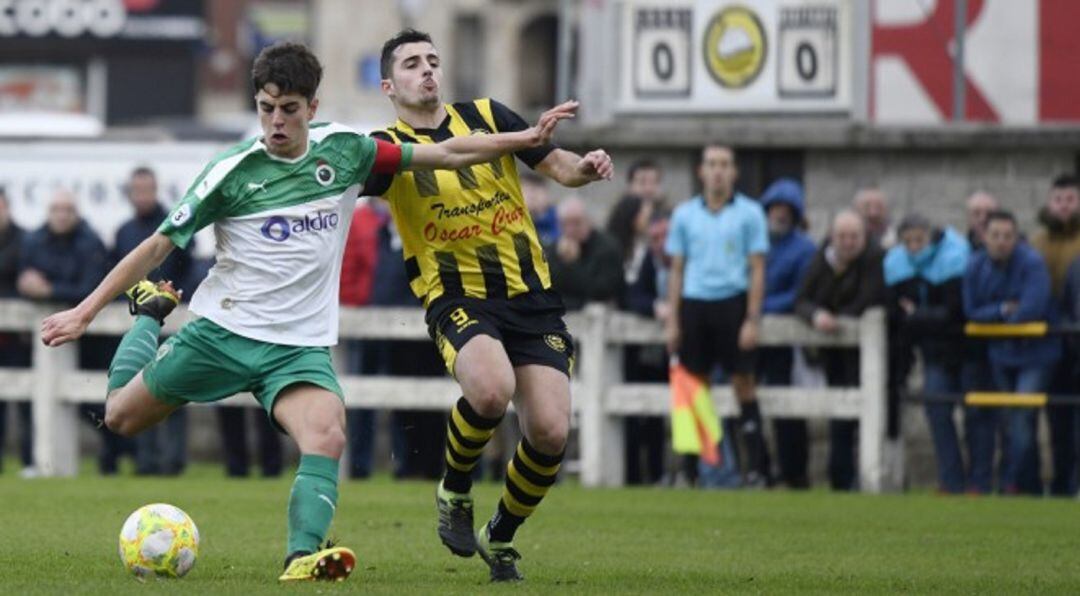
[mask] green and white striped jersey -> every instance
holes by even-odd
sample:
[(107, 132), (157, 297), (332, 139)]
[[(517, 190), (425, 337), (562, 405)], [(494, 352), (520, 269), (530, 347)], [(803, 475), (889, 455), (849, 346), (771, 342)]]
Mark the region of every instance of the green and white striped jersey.
[(276, 344), (302, 346), (327, 346), (337, 344), (340, 271), (345, 241), (357, 196), (375, 167), (377, 157), (382, 168), (390, 162), (391, 173), (401, 167), (401, 154), (338, 123), (311, 124), (307, 153), (292, 160), (271, 155), (260, 138), (245, 141), (219, 155), (204, 170), (158, 230), (183, 249), (197, 231), (214, 223), (216, 264), (193, 295), (190, 310), (243, 337)]

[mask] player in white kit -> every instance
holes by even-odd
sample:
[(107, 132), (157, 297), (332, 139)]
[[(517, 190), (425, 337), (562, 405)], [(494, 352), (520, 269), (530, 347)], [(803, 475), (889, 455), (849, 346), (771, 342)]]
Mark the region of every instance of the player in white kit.
[[(557, 122), (573, 115), (577, 105), (571, 101), (545, 113), (534, 128), (516, 133), (455, 138), (436, 145), (395, 145), (367, 137), (335, 123), (311, 124), (319, 103), (314, 97), (323, 72), (317, 58), (302, 44), (282, 43), (265, 49), (257, 58), (252, 73), (263, 136), (240, 143), (213, 159), (155, 234), (122, 260), (84, 301), (74, 308), (51, 316), (42, 323), (42, 341), (53, 347), (79, 338), (102, 307), (127, 288), (136, 322), (120, 344), (110, 367), (105, 422), (112, 431), (129, 436), (153, 425), (187, 402), (213, 402), (240, 392), (252, 392), (274, 424), (297, 441), (302, 456), (288, 504), (288, 541), (283, 580), (345, 579), (355, 565), (355, 554), (346, 548), (322, 545), (336, 509), (338, 462), (345, 444), (343, 395), (331, 365), (329, 347), (337, 343), (339, 282), (342, 254), (355, 202), (372, 173), (391, 174), (410, 169), (454, 169), (491, 160), (498, 156), (548, 142)], [(176, 247), (184, 248), (196, 232), (212, 223), (216, 239), (216, 265), (194, 294), (190, 308), (198, 317), (158, 347), (158, 337), (164, 320), (180, 299), (169, 282), (152, 283), (143, 279)]]

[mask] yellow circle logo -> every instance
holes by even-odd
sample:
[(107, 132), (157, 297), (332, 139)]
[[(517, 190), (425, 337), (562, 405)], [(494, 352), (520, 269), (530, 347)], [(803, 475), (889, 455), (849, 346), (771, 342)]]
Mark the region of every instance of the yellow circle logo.
[(553, 334), (546, 334), (544, 339), (548, 346), (554, 350), (561, 353), (566, 350), (566, 344), (561, 336)]
[(704, 40), (704, 51), (705, 63), (711, 75), (720, 85), (730, 88), (743, 88), (751, 84), (761, 72), (767, 51), (765, 32), (757, 15), (749, 9), (741, 6), (734, 6), (724, 9), (712, 18), (706, 30)]

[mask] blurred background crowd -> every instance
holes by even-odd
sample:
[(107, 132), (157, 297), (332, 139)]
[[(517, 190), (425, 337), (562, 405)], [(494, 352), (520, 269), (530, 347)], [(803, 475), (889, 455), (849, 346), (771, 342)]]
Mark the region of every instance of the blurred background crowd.
[[(221, 146), (255, 133), (248, 70), (259, 49), (284, 38), (308, 42), (325, 65), (319, 116), (369, 131), (391, 123), (394, 114), (380, 89), (378, 53), (383, 41), (405, 25), (431, 32), (443, 59), (447, 101), (491, 95), (529, 118), (564, 97), (582, 99), (582, 113), (557, 139), (572, 149), (604, 147), (615, 157), (620, 181), (570, 193), (522, 170), (525, 200), (544, 243), (556, 286), (570, 310), (598, 302), (666, 323), (673, 316), (668, 304), (672, 215), (717, 184), (761, 207), (767, 223), (764, 314), (793, 315), (824, 333), (835, 329), (836, 320), (880, 305), (889, 313), (889, 435), (897, 450), (906, 450), (912, 481), (948, 492), (1077, 493), (1077, 408), (1057, 404), (1041, 410), (960, 408), (941, 399), (902, 409), (902, 394), (955, 395), (974, 389), (1079, 394), (1071, 339), (964, 342), (958, 331), (966, 321), (1046, 321), (1064, 327), (1080, 318), (1080, 198), (1075, 174), (1080, 168), (1080, 42), (1073, 32), (1080, 6), (1066, 1), (950, 0), (684, 1), (604, 0), (251, 0), (9, 0), (0, 8), (0, 297), (71, 304), (86, 295), (112, 265), (155, 229), (201, 167)], [(756, 429), (752, 419), (727, 420), (722, 467), (690, 469), (671, 455), (664, 418), (626, 418), (626, 479), (632, 483), (855, 488), (855, 423), (775, 419)], [(131, 442), (87, 426), (84, 444), (98, 448), (100, 472), (110, 474), (130, 455), (139, 474), (178, 474), (191, 455), (220, 456), (229, 475), (278, 474), (292, 454), (262, 416), (248, 407), (182, 410), (167, 423)], [(357, 479), (387, 467), (396, 477), (439, 477), (445, 428), (442, 413), (349, 411), (350, 470)], [(342, 273), (342, 304), (356, 307), (415, 306), (401, 262), (401, 244), (383, 203), (371, 200), (355, 212)], [(760, 349), (752, 377), (759, 385), (858, 385), (858, 357), (850, 350)], [(432, 376), (445, 374), (430, 342), (357, 341), (346, 346), (349, 373)], [(154, 275), (177, 281), (188, 296), (212, 264), (213, 234), (203, 233), (189, 250), (176, 252)], [(34, 476), (28, 403), (0, 403), (0, 446), (21, 459), (23, 475)], [(666, 383), (669, 353), (661, 344), (626, 348), (626, 381)], [(712, 142), (731, 148), (737, 173), (711, 182), (699, 167)], [(117, 339), (93, 336), (79, 345), (81, 368), (105, 368)], [(0, 335), (0, 366), (29, 366), (29, 337)], [(84, 415), (92, 424), (101, 413), (88, 406)]]

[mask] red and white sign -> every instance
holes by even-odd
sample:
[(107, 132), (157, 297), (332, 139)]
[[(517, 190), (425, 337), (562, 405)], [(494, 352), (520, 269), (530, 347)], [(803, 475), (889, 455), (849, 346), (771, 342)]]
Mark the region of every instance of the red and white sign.
[[(965, 119), (971, 121), (1023, 125), (1061, 121), (1080, 122), (1080, 37), (1076, 30), (1080, 19), (1080, 3), (1073, 0), (967, 0), (964, 58), (965, 90)], [(956, 3), (952, 0), (926, 0), (919, 2), (900, 2), (893, 0), (873, 1), (869, 114), (875, 122), (888, 124), (939, 123), (954, 119), (953, 60)]]

